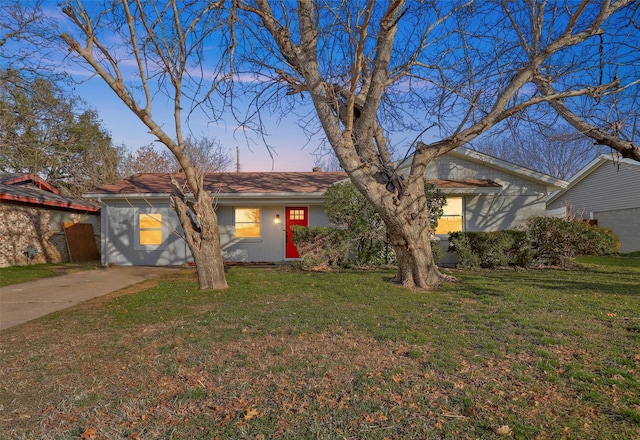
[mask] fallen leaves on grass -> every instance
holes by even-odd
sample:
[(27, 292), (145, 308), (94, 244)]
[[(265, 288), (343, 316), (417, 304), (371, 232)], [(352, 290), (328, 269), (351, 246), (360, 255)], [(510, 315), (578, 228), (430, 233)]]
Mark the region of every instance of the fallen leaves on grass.
[(85, 431), (79, 436), (83, 439), (86, 440), (97, 440), (98, 438), (98, 434), (96, 429), (92, 427), (85, 429)]

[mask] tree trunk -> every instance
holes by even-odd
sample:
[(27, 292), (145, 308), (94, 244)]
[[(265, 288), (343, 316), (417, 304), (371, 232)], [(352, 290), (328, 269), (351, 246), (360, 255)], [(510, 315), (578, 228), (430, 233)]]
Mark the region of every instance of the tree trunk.
[(228, 287), (225, 276), (217, 218), (213, 205), (213, 199), (211, 195), (202, 189), (199, 192), (195, 203), (188, 201), (177, 182), (173, 181), (174, 191), (171, 199), (173, 207), (178, 215), (183, 228), (186, 240), (195, 262), (200, 290), (217, 289), (224, 289)]
[(393, 281), (405, 287), (414, 288), (427, 288), (432, 287), (445, 280), (450, 280), (450, 278), (440, 272), (433, 258), (429, 230), (424, 228), (421, 232), (414, 224), (400, 230), (389, 230), (389, 236), (396, 256), (398, 267), (398, 272)]
[(205, 215), (201, 216), (200, 228), (201, 227), (199, 244), (189, 246), (193, 256), (197, 271), (200, 290), (215, 289), (224, 289), (228, 287), (225, 277), (223, 259), (221, 250), (219, 230), (216, 213), (215, 213), (212, 205), (207, 209), (211, 210)]
[(363, 194), (378, 194), (369, 199), (382, 218), (386, 226), (391, 246), (394, 250), (398, 266), (398, 272), (394, 280), (403, 287), (424, 289), (432, 287), (443, 281), (450, 281), (454, 279), (441, 273), (433, 257), (431, 246), (431, 239), (430, 216), (425, 189), (424, 179), (420, 173), (418, 178), (401, 179), (400, 186), (390, 198), (389, 189), (371, 186), (365, 187)]

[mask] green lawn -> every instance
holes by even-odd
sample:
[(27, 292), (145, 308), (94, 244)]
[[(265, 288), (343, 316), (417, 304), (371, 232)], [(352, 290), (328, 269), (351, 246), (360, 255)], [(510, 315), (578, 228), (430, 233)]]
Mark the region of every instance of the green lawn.
[(640, 439), (640, 257), (630, 256), (580, 260), (581, 266), (572, 270), (500, 271), (450, 271), (459, 281), (426, 292), (401, 289), (389, 283), (392, 271), (304, 273), (286, 269), (231, 268), (227, 274), (230, 288), (221, 292), (199, 292), (192, 272), (180, 274), (144, 291), (94, 301), (0, 333), (0, 439), (40, 438), (283, 439), (411, 439), (545, 438)]
[(0, 268), (0, 287), (51, 277), (80, 270), (94, 269), (96, 266), (68, 263), (61, 263), (59, 264), (40, 264), (17, 266), (12, 266)]

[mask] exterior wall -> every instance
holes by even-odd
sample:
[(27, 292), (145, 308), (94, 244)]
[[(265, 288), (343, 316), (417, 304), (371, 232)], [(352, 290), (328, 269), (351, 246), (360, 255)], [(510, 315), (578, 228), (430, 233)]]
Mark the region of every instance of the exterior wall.
[(97, 215), (84, 214), (58, 210), (54, 210), (28, 206), (2, 203), (0, 207), (0, 267), (16, 265), (25, 265), (29, 263), (25, 252), (28, 246), (33, 246), (38, 250), (37, 255), (31, 262), (35, 264), (42, 263), (57, 263), (70, 261), (66, 240), (63, 227), (63, 222), (74, 222), (89, 223), (93, 225), (95, 237), (99, 239), (99, 219)]
[(549, 205), (549, 210), (567, 207), (568, 214), (573, 217), (587, 219), (593, 218), (598, 221), (598, 226), (608, 228), (618, 235), (622, 246), (620, 252), (632, 252), (640, 250), (640, 164), (622, 162), (616, 163), (610, 159), (605, 161), (566, 191)]
[(640, 207), (629, 209), (612, 210), (599, 212), (594, 212), (593, 218), (598, 222), (598, 226), (610, 229), (616, 233), (621, 243), (621, 252), (626, 253), (640, 251)]
[[(142, 202), (118, 202), (103, 206), (101, 210), (102, 216), (102, 231), (101, 252), (103, 265), (136, 266), (167, 266), (188, 264), (193, 261), (186, 242), (182, 237), (183, 232), (176, 214), (170, 207), (167, 200), (146, 200)], [(144, 246), (140, 244), (139, 235), (139, 215), (144, 214), (162, 214), (162, 244), (157, 246)]]
[[(185, 240), (181, 238), (182, 230), (177, 217), (166, 200), (158, 200), (134, 202), (110, 202), (102, 207), (102, 265), (132, 265), (167, 266), (191, 264), (193, 260)], [(285, 206), (305, 206), (309, 208), (309, 226), (328, 226), (329, 222), (320, 205), (307, 203), (266, 204), (257, 200), (234, 204), (222, 204), (218, 206), (217, 211), (223, 258), (224, 262), (281, 262), (285, 260), (285, 239), (284, 222)], [(163, 226), (163, 244), (154, 248), (139, 245), (137, 218), (141, 212), (162, 214)], [(236, 207), (253, 208), (260, 208), (261, 237), (257, 238), (235, 238), (234, 213)], [(282, 221), (278, 225), (274, 221), (277, 213)]]
[[(477, 192), (473, 194), (459, 194), (451, 193), (447, 195), (463, 197), (463, 225), (465, 231), (493, 231), (524, 227), (528, 218), (538, 216), (544, 216), (546, 212), (547, 185), (527, 179), (523, 176), (508, 173), (481, 163), (458, 157), (452, 158), (446, 155), (432, 161), (429, 165), (425, 174), (427, 179), (449, 179), (453, 180), (476, 179), (488, 179), (500, 184), (502, 188), (497, 191)], [(455, 265), (458, 260), (457, 254), (448, 252), (449, 241), (447, 235), (436, 236), (445, 252), (445, 254), (438, 264), (445, 266)]]
[(605, 211), (636, 208), (640, 207), (640, 165), (621, 162), (617, 164), (612, 161), (607, 160), (574, 186), (565, 191), (563, 195), (549, 205), (549, 209), (554, 209), (566, 206), (570, 206), (572, 215), (584, 218), (589, 218), (589, 212), (601, 212)]
[(429, 166), (425, 174), (428, 179), (490, 179), (503, 186), (499, 192), (478, 193), (471, 195), (465, 196), (465, 210), (464, 215), (465, 227), (467, 231), (491, 231), (509, 229), (523, 226), (528, 218), (534, 216), (544, 216), (546, 211), (546, 203), (547, 189), (546, 185), (526, 179), (524, 176), (511, 174), (479, 163), (462, 158), (451, 159), (446, 156), (435, 159)]

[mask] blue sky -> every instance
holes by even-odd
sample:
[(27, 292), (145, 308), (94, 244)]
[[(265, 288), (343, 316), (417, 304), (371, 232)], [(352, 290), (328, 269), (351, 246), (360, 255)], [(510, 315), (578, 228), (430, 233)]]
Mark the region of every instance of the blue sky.
[[(241, 171), (311, 171), (315, 164), (314, 152), (319, 144), (321, 139), (315, 139), (310, 142), (304, 132), (297, 124), (298, 120), (297, 116), (292, 116), (278, 120), (275, 114), (268, 122), (266, 140), (274, 149), (273, 158), (257, 133), (249, 133), (249, 142), (231, 115), (215, 122), (206, 119), (202, 113), (196, 113), (191, 117), (189, 127), (182, 132), (185, 136), (190, 133), (197, 137), (205, 136), (217, 139), (229, 153), (235, 162), (237, 148), (239, 149)], [(83, 99), (88, 105), (97, 111), (104, 128), (110, 133), (114, 145), (124, 145), (131, 150), (153, 143), (159, 151), (166, 146), (154, 142), (156, 138), (149, 134), (148, 128), (123, 103), (100, 77), (91, 74), (82, 60), (74, 54), (68, 53), (65, 46), (59, 53), (61, 59), (56, 69), (70, 75), (76, 83), (71, 93)], [(153, 119), (160, 125), (166, 127), (166, 132), (170, 134), (174, 132), (173, 103), (168, 101), (166, 107), (160, 93), (153, 98)], [(57, 25), (57, 32), (68, 32), (83, 41), (68, 18), (62, 13), (57, 1), (45, 0), (45, 9), (48, 16), (54, 20)], [(124, 75), (129, 75), (136, 82), (135, 69), (129, 70), (134, 64), (130, 60), (122, 58), (120, 65)], [(192, 103), (183, 101), (183, 116)], [(112, 35), (107, 34), (102, 36), (110, 43), (114, 42)], [(84, 4), (90, 7), (91, 2)]]
[[(194, 136), (204, 135), (219, 140), (236, 162), (236, 146), (240, 152), (241, 171), (311, 171), (314, 166), (314, 152), (318, 142), (309, 143), (301, 128), (296, 125), (296, 118), (279, 122), (273, 119), (267, 141), (276, 148), (272, 159), (262, 141), (254, 135), (250, 137), (250, 149), (243, 134), (236, 131), (236, 122), (229, 116), (226, 120), (213, 123), (201, 117), (193, 117), (190, 126)], [(95, 77), (75, 86), (73, 93), (85, 100), (88, 105), (96, 109), (103, 123), (103, 127), (111, 134), (114, 145), (124, 145), (132, 150), (154, 142), (155, 137), (150, 135), (145, 125), (119, 100), (102, 79)], [(172, 127), (173, 119), (172, 109), (163, 110), (157, 102), (154, 108), (154, 118), (159, 123), (165, 123), (168, 127)], [(167, 148), (160, 144), (156, 143), (156, 149)]]

